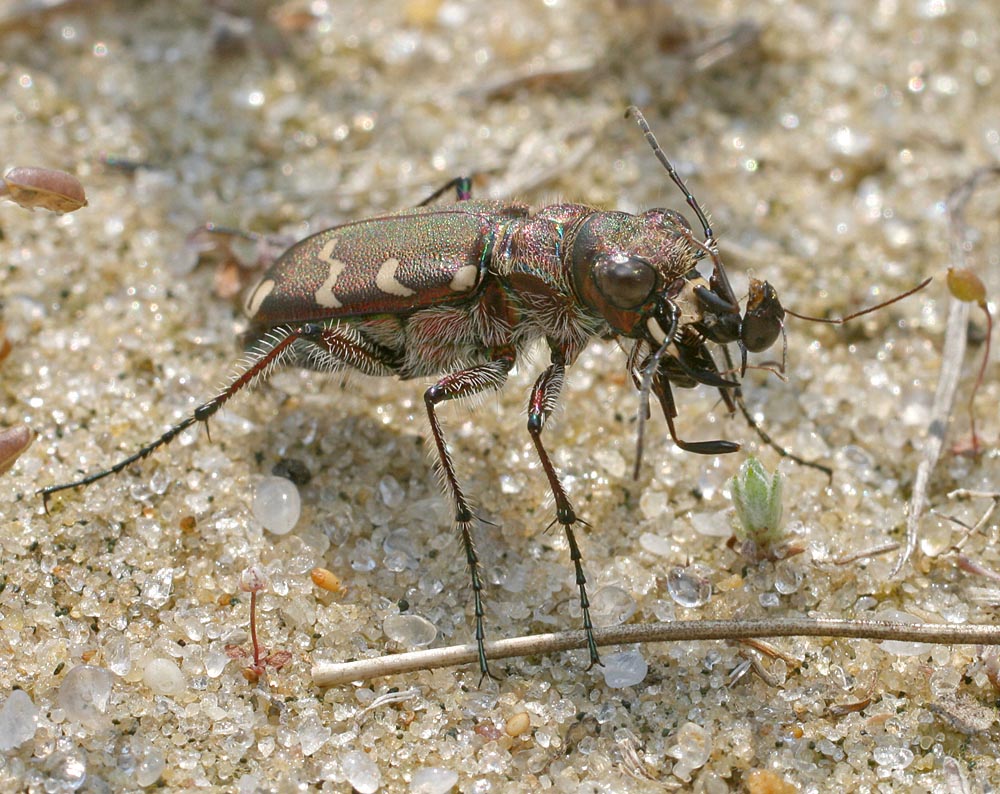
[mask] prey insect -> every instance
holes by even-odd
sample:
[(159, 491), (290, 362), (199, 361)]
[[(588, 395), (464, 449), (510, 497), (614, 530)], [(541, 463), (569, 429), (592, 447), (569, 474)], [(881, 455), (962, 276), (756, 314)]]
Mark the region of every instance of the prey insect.
[[(416, 208), (332, 227), (294, 244), (272, 264), (245, 303), (252, 325), (249, 361), (228, 386), (155, 440), (109, 468), (41, 491), (46, 502), (56, 492), (93, 483), (146, 457), (195, 423), (206, 422), (238, 393), (265, 379), (277, 366), (294, 365), (321, 371), (354, 370), (373, 376), (439, 379), (423, 394), (438, 464), (470, 573), (480, 671), (486, 675), (483, 583), (473, 533), (476, 516), (461, 484), (437, 412), (442, 403), (501, 388), (525, 350), (540, 340), (548, 347), (550, 363), (538, 377), (529, 395), (527, 429), (555, 501), (556, 522), (565, 533), (576, 580), (591, 664), (600, 663), (592, 628), (585, 572), (575, 530), (582, 524), (543, 442), (543, 429), (557, 404), (567, 370), (593, 338), (615, 338), (627, 351), (627, 367), (640, 393), (640, 424), (647, 418), (650, 394), (660, 403), (671, 438), (682, 449), (707, 456), (735, 452), (740, 445), (724, 439), (688, 441), (678, 437), (673, 387), (714, 386), (732, 413), (741, 396), (736, 375), (746, 368), (747, 353), (769, 349), (783, 332), (784, 311), (771, 285), (753, 280), (745, 312), (732, 289), (705, 214), (663, 152), (639, 110), (630, 108), (652, 149), (703, 229), (700, 239), (682, 214), (672, 209), (651, 209), (639, 214), (601, 211), (581, 204), (561, 203), (534, 209), (514, 201), (472, 200), (467, 178), (455, 179)], [(430, 203), (454, 188), (457, 203), (444, 206)], [(734, 342), (740, 351), (741, 367), (734, 367), (726, 346)], [(726, 367), (719, 369), (712, 347), (722, 348)], [(703, 262), (712, 266), (707, 279), (697, 267)]]

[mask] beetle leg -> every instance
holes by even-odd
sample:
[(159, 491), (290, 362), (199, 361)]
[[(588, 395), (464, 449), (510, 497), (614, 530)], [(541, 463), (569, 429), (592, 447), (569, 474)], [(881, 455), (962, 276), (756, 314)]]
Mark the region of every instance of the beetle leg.
[(437, 189), (430, 195), (417, 205), (419, 207), (427, 206), (447, 192), (454, 188), (456, 195), (456, 201), (463, 201), (471, 199), (471, 178), (466, 176), (460, 176), (452, 179)]
[(586, 525), (576, 514), (547, 452), (542, 444), (541, 435), (544, 424), (555, 408), (564, 381), (565, 365), (560, 361), (554, 361), (538, 378), (532, 390), (529, 402), (527, 427), (553, 494), (557, 512), (556, 521), (562, 526), (569, 545), (570, 555), (575, 571), (576, 582), (579, 590), (584, 629), (586, 634), (591, 667), (601, 664), (594, 636), (581, 553), (574, 534), (573, 525), (579, 523)]
[(47, 487), (40, 490), (45, 508), (51, 495), (63, 490), (85, 486), (103, 478), (120, 472), (132, 464), (147, 457), (158, 448), (167, 444), (189, 427), (199, 422), (206, 422), (239, 392), (254, 385), (267, 377), (273, 369), (287, 359), (296, 355), (296, 344), (311, 343), (319, 353), (322, 365), (331, 368), (338, 364), (350, 366), (368, 374), (390, 374), (393, 370), (393, 364), (387, 351), (372, 343), (350, 326), (327, 327), (313, 322), (298, 327), (274, 329), (258, 341), (252, 359), (227, 387), (210, 400), (197, 407), (186, 419), (171, 427), (158, 438), (112, 466), (71, 482)]
[(445, 376), (425, 392), (424, 399), (445, 487), (452, 499), (455, 509), (455, 521), (460, 534), (470, 572), (474, 599), (475, 629), (480, 671), (483, 678), (490, 675), (484, 648), (484, 613), (479, 560), (475, 548), (471, 530), (474, 515), (458, 481), (453, 462), (435, 409), (439, 403), (458, 398), (468, 397), (489, 389), (501, 389), (514, 363), (514, 356), (512, 352), (505, 351), (494, 360)]

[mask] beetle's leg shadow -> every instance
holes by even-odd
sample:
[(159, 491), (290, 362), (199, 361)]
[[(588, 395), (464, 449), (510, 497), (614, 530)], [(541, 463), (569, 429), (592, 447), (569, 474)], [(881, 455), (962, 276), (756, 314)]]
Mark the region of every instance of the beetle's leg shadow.
[(559, 523), (565, 532), (575, 573), (576, 582), (579, 589), (584, 630), (586, 635), (591, 667), (601, 664), (594, 636), (582, 557), (573, 529), (574, 524), (578, 523), (586, 526), (586, 522), (578, 518), (547, 452), (542, 443), (541, 437), (543, 426), (555, 407), (565, 378), (565, 365), (559, 356), (553, 354), (553, 362), (536, 380), (529, 400), (527, 428), (549, 483), (556, 507), (556, 518), (552, 523)]
[(455, 522), (460, 534), (470, 572), (474, 600), (475, 630), (481, 679), (491, 675), (487, 662), (484, 645), (484, 612), (479, 561), (472, 535), (472, 523), (475, 517), (468, 501), (459, 483), (451, 456), (436, 411), (436, 406), (442, 402), (471, 396), (490, 389), (500, 390), (515, 362), (514, 352), (503, 351), (493, 360), (445, 376), (425, 392), (425, 404), (440, 465), (440, 471), (445, 488), (452, 499), (455, 509)]

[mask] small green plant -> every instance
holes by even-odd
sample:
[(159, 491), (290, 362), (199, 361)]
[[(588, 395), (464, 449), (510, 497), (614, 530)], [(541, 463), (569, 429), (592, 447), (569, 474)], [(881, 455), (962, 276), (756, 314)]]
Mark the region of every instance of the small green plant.
[(768, 472), (757, 458), (751, 456), (741, 466), (739, 473), (730, 479), (729, 483), (738, 521), (735, 532), (737, 540), (741, 542), (745, 555), (755, 557), (773, 557), (776, 545), (782, 539), (781, 524), (783, 509), (782, 501), (783, 477), (778, 471)]

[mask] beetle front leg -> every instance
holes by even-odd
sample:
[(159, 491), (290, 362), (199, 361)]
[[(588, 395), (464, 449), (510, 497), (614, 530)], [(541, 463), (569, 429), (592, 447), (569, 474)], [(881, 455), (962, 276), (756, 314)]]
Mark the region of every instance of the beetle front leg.
[(455, 509), (455, 522), (460, 533), (469, 568), (474, 598), (475, 630), (481, 677), (491, 676), (488, 666), (484, 646), (484, 613), (479, 560), (475, 548), (471, 528), (474, 516), (468, 501), (458, 481), (453, 462), (435, 409), (438, 404), (445, 401), (471, 396), (489, 389), (501, 389), (515, 361), (513, 353), (505, 352), (493, 361), (466, 369), (446, 376), (425, 392), (425, 403), (445, 487), (452, 499)]
[(556, 521), (563, 527), (569, 546), (570, 556), (574, 566), (576, 581), (579, 590), (584, 629), (586, 634), (591, 667), (601, 664), (594, 636), (582, 557), (573, 529), (573, 524), (580, 523), (586, 525), (576, 514), (547, 452), (542, 444), (541, 435), (544, 424), (554, 409), (565, 378), (565, 364), (555, 360), (538, 378), (533, 388), (529, 402), (527, 427), (553, 494), (557, 512)]

